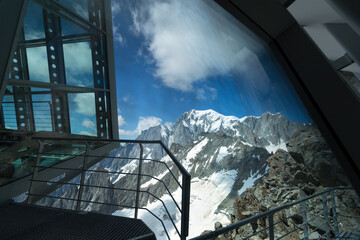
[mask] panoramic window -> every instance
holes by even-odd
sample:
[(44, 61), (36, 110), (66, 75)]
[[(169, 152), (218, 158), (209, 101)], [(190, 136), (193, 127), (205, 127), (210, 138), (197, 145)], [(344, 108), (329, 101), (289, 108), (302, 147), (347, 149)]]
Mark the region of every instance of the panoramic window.
[[(260, 183), (267, 184), (272, 181), (284, 182), (284, 188), (295, 189), (301, 180), (288, 176), (290, 172), (298, 178), (304, 170), (316, 179), (313, 183), (301, 182), (313, 191), (319, 184), (329, 186), (347, 184), (346, 180), (324, 140), (309, 116), (285, 74), (265, 43), (215, 3), (211, 1), (140, 1), (114, 1), (112, 5), (117, 84), (119, 133), (120, 138), (155, 140), (161, 140), (169, 147), (191, 175), (190, 236), (196, 236), (207, 230), (214, 230), (215, 223), (225, 225), (243, 218), (237, 211), (249, 212), (250, 216), (278, 205), (270, 200), (273, 196), (268, 192), (269, 199), (262, 195), (257, 201), (264, 201), (265, 206), (251, 204), (247, 200), (248, 208), (234, 207), (243, 198), (251, 198), (254, 192), (265, 191)], [(158, 225), (148, 212), (144, 211), (142, 216), (147, 224), (156, 232), (159, 238), (166, 237), (161, 225)], [(142, 185), (143, 189), (155, 192), (161, 191), (161, 185), (150, 180)], [(156, 212), (165, 214), (165, 210), (158, 201), (149, 201), (146, 206)], [(163, 158), (161, 152), (148, 148), (145, 153), (153, 158)], [(168, 194), (164, 193), (163, 199), (169, 208), (176, 210)], [(334, 173), (330, 179), (325, 172), (314, 170), (321, 166)], [(131, 210), (120, 210), (114, 213), (121, 216), (131, 216)], [(283, 171), (274, 173), (277, 164), (285, 164), (289, 164)], [(166, 180), (166, 169), (156, 177)], [(170, 218), (164, 218), (165, 225), (171, 228)], [(175, 198), (181, 196), (178, 188), (173, 194)], [(307, 164), (304, 169), (298, 165), (302, 161)], [(176, 223), (180, 222), (179, 215), (175, 215)], [(126, 171), (130, 165), (121, 168)], [(175, 229), (171, 234), (176, 237)]]
[[(111, 5), (112, 18), (106, 13), (108, 1), (92, 0), (58, 0), (47, 4), (43, 1), (29, 1), (21, 34), (13, 57), (10, 61), (9, 77), (2, 106), (3, 124), (11, 137), (14, 130), (27, 141), (18, 144), (14, 141), (1, 149), (2, 163), (8, 167), (0, 170), (0, 185), (9, 183), (37, 171), (34, 163), (45, 172), (49, 170), (55, 174), (39, 174), (32, 178), (33, 182), (40, 181), (48, 193), (38, 198), (29, 188), (28, 201), (40, 205), (142, 219), (156, 235), (157, 239), (177, 239), (181, 236), (195, 237), (324, 190), (329, 187), (350, 185), (334, 155), (309, 115), (269, 46), (214, 1), (200, 0), (112, 0)], [(292, 208), (273, 216), (279, 224), (274, 228), (277, 233), (290, 232), (293, 239), (305, 238), (301, 208)], [(229, 239), (244, 238), (256, 232), (265, 240), (268, 236), (265, 227), (269, 220), (261, 219), (223, 236)], [(354, 206), (354, 197), (344, 190), (336, 192), (338, 204)], [(37, 140), (25, 138), (31, 135), (67, 137), (66, 141), (44, 141), (40, 148)], [(308, 217), (318, 220), (326, 217), (318, 214), (320, 201), (307, 202), (311, 212)], [(348, 230), (357, 224), (350, 224), (347, 209), (343, 215), (338, 214), (339, 228)], [(309, 223), (310, 238), (317, 239), (325, 230)], [(24, 193), (13, 200), (21, 202), (26, 198)], [(112, 82), (113, 69), (116, 76), (116, 90)], [(10, 158), (6, 157), (11, 150), (17, 153)], [(113, 33), (113, 47), (109, 37)], [(113, 51), (116, 62), (111, 61)], [(190, 230), (187, 235), (187, 219)], [(112, 19), (112, 28), (107, 27)], [(191, 217), (187, 218), (187, 207)]]

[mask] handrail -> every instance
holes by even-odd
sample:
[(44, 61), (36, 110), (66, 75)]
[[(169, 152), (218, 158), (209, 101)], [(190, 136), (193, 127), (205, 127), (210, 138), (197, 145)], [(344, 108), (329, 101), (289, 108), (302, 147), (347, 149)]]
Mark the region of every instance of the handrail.
[(61, 141), (66, 141), (87, 142), (97, 142), (118, 143), (124, 143), (141, 144), (139, 143), (146, 144), (158, 144), (162, 146), (162, 147), (172, 160), (179, 169), (182, 174), (188, 177), (192, 177), (191, 176), (188, 172), (176, 158), (166, 146), (166, 145), (161, 142), (163, 141), (157, 140), (138, 140), (118, 139), (104, 139), (84, 138), (75, 138), (77, 139), (72, 138), (68, 138), (48, 137), (32, 137), (32, 139), (36, 140), (40, 140)]
[(228, 232), (255, 221), (266, 217), (273, 216), (275, 213), (285, 209), (293, 206), (307, 201), (308, 200), (319, 196), (336, 190), (350, 190), (354, 188), (348, 187), (334, 187), (323, 191), (304, 198), (284, 205), (275, 208), (251, 217), (247, 218), (243, 220), (229, 225), (216, 230), (206, 234), (190, 239), (191, 240), (204, 240), (211, 239), (220, 235)]
[[(102, 143), (116, 143), (139, 144), (140, 148), (140, 156), (137, 158), (133, 158), (130, 160), (139, 160), (137, 172), (127, 173), (110, 171), (112, 172), (105, 171), (108, 173), (120, 174), (129, 175), (137, 176), (135, 189), (125, 189), (112, 187), (112, 189), (130, 191), (135, 192), (135, 207), (134, 205), (135, 212), (134, 217), (138, 218), (138, 209), (142, 209), (146, 210), (158, 219), (161, 223), (168, 237), (169, 237), (168, 231), (165, 227), (163, 221), (147, 208), (140, 206), (139, 202), (140, 198), (139, 193), (146, 193), (161, 202), (161, 204), (164, 208), (176, 232), (179, 236), (181, 240), (185, 240), (188, 235), (189, 223), (190, 186), (191, 176), (170, 151), (161, 141), (155, 140), (122, 140), (118, 139), (114, 140), (107, 139), (85, 138), (69, 138), (47, 137), (32, 137), (31, 139), (39, 141), (40, 145), (43, 149), (39, 149), (33, 175), (31, 179), (30, 188), (28, 194), (28, 203), (33, 203), (32, 199), (39, 199), (39, 197), (47, 197), (60, 199), (64, 198), (38, 194), (33, 191), (33, 182), (54, 183), (64, 185), (80, 185), (79, 192), (76, 199), (64, 199), (75, 201), (76, 203), (76, 210), (80, 211), (81, 202), (90, 202), (82, 199), (83, 189), (85, 187), (110, 188), (105, 186), (97, 186), (86, 184), (84, 182), (84, 176), (86, 172), (106, 172), (104, 171), (94, 170), (88, 169), (86, 158), (92, 157), (109, 158), (123, 160), (129, 159), (129, 158), (112, 157), (107, 155), (99, 156), (93, 156), (89, 152), (90, 146), (93, 142)], [(40, 166), (41, 159), (43, 158), (44, 150), (44, 146), (58, 141), (64, 141), (68, 142), (86, 144), (88, 150), (84, 153), (79, 154), (75, 154), (60, 153), (64, 156), (82, 157), (85, 158), (81, 167), (70, 168), (66, 168), (54, 166)], [(181, 209), (177, 202), (163, 180), (151, 175), (142, 173), (142, 163), (146, 160), (164, 164), (167, 170), (175, 180), (182, 192)], [(141, 190), (141, 177), (145, 176), (163, 184), (173, 203), (181, 215), (181, 227), (180, 232), (176, 225), (164, 201), (159, 197), (148, 191)], [(167, 153), (171, 160), (177, 167), (182, 177), (182, 184), (180, 184), (178, 180), (172, 172), (167, 163), (162, 161), (143, 158), (143, 144), (149, 144), (160, 145), (165, 152)], [(59, 180), (59, 181), (37, 179), (38, 172), (45, 169), (56, 169), (61, 170), (78, 171), (81, 175), (81, 179), (80, 183), (72, 183)], [(96, 202), (96, 203), (109, 205), (109, 203)], [(49, 155), (50, 159), (52, 155), (56, 155), (56, 153)], [(111, 204), (115, 206), (121, 206), (118, 204)], [(94, 203), (94, 201), (89, 201)]]

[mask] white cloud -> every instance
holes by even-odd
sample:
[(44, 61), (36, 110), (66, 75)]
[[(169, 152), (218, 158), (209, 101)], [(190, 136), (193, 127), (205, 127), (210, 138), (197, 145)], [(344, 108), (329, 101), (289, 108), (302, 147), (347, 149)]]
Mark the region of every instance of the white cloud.
[(119, 127), (127, 123), (125, 121), (124, 118), (120, 115), (118, 115), (118, 125)]
[(130, 10), (133, 22), (133, 24), (130, 28), (131, 31), (136, 34), (136, 35), (141, 33), (141, 28), (139, 18), (139, 12), (140, 11), (132, 9), (134, 10)]
[(82, 131), (78, 134), (82, 135), (95, 136), (96, 136), (96, 133), (91, 133), (86, 131)]
[(120, 129), (119, 130), (119, 135), (124, 135), (131, 136), (136, 135), (136, 132), (135, 131), (131, 131)]
[(173, 124), (173, 122), (165, 122), (164, 125), (165, 126), (170, 129), (172, 128)]
[(44, 47), (41, 47), (37, 48), (28, 48), (27, 51), (28, 60), (29, 74), (30, 79), (34, 81), (46, 82), (50, 82), (47, 55), (46, 48)]
[(92, 74), (92, 64), (91, 60), (92, 58), (91, 51), (89, 43), (83, 42), (80, 43), (66, 44), (63, 45), (64, 53), (65, 66), (68, 73), (73, 74)]
[(113, 24), (113, 38), (115, 42), (116, 43), (120, 44), (122, 47), (125, 43), (125, 40), (121, 34), (120, 34), (119, 30), (119, 26), (114, 23)]
[(25, 34), (26, 40), (30, 40), (35, 39), (43, 38), (45, 37), (45, 33), (43, 32), (32, 29), (30, 25), (29, 24), (25, 24), (24, 29), (25, 27)]
[(126, 103), (130, 102), (131, 98), (131, 96), (129, 95), (125, 95), (127, 96), (122, 97), (122, 101)]
[(75, 102), (76, 106), (76, 107), (75, 111), (80, 114), (82, 114), (86, 116), (94, 116), (95, 114), (95, 97), (93, 93), (80, 93), (76, 94), (73, 100)]
[(159, 0), (155, 1), (143, 1), (138, 9), (131, 11), (134, 31), (141, 33), (145, 36), (148, 42), (148, 49), (155, 61), (156, 69), (155, 76), (159, 77), (166, 86), (184, 91), (194, 91), (193, 84), (197, 82), (202, 81), (208, 77), (227, 74), (237, 70), (238, 66), (244, 63), (238, 61), (238, 53), (246, 46), (254, 51), (262, 48), (259, 42), (227, 18), (222, 15), (224, 11), (219, 8), (215, 9), (212, 3), (203, 1), (183, 0), (182, 1), (174, 0), (164, 1)]
[(138, 124), (137, 129), (136, 129), (139, 135), (141, 132), (141, 131), (149, 129), (151, 127), (157, 126), (161, 124), (162, 121), (163, 120), (157, 117), (151, 116), (149, 117), (140, 117)]
[(96, 126), (94, 122), (89, 119), (86, 119), (86, 118), (82, 121), (82, 125), (87, 128), (93, 129), (97, 129), (94, 127)]
[(119, 135), (128, 135), (132, 136), (136, 135), (140, 135), (142, 131), (146, 130), (152, 127), (160, 125), (162, 121), (162, 119), (152, 116), (148, 116), (150, 117), (140, 117), (136, 129), (132, 131), (127, 130), (119, 129)]
[(206, 86), (205, 89), (201, 88), (196, 89), (196, 98), (199, 100), (215, 100), (217, 97), (217, 90), (214, 88)]
[(197, 89), (196, 92), (196, 98), (199, 100), (206, 100), (205, 91), (204, 89), (200, 88), (201, 89)]
[(120, 2), (118, 1), (112, 1), (111, 7), (112, 13), (112, 17), (114, 18), (116, 14), (117, 16), (118, 12), (119, 14), (121, 10)]

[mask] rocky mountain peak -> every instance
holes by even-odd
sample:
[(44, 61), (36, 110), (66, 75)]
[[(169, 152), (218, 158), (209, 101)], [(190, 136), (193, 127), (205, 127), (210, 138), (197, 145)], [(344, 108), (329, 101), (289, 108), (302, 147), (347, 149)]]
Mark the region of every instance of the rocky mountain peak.
[(142, 131), (140, 135), (135, 139), (139, 140), (161, 140), (164, 144), (168, 144), (169, 138), (171, 134), (171, 131), (167, 125), (157, 125), (159, 126), (150, 127), (149, 129), (145, 130)]
[(280, 147), (281, 148), (286, 149), (284, 143), (289, 140), (294, 133), (310, 125), (307, 124), (292, 122), (279, 113), (274, 113), (266, 112), (260, 116), (247, 116), (240, 118), (233, 116), (225, 116), (213, 110), (193, 110), (190, 111), (183, 114), (174, 125), (172, 129), (171, 143), (176, 143), (184, 146), (196, 140), (201, 133), (214, 132), (220, 131), (229, 136), (234, 137), (238, 137), (249, 144), (260, 147), (266, 147), (270, 152)]

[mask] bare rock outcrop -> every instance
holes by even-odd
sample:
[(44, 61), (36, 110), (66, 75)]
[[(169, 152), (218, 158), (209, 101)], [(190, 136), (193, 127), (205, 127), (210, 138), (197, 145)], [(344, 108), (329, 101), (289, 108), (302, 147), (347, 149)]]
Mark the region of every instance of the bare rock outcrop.
[[(234, 204), (234, 211), (230, 218), (232, 223), (243, 220), (274, 208), (284, 205), (325, 190), (330, 187), (342, 185), (347, 185), (348, 182), (333, 154), (322, 137), (319, 131), (314, 127), (298, 131), (287, 143), (288, 152), (280, 149), (266, 160), (266, 162), (269, 168), (268, 175), (263, 177), (256, 185), (248, 189), (235, 199)], [(335, 190), (335, 202), (337, 213), (337, 220), (339, 224), (339, 230), (357, 232), (360, 225), (360, 210), (359, 198), (354, 191), (344, 190)], [(279, 237), (292, 231), (285, 239), (301, 239), (304, 235), (302, 229), (298, 230), (303, 222), (303, 218), (301, 205), (295, 205), (274, 214), (274, 229), (275, 237)], [(313, 232), (308, 239), (319, 239), (326, 231), (326, 225), (322, 225), (324, 219), (322, 215), (323, 211), (323, 206), (322, 197), (318, 197), (310, 200), (307, 205), (310, 209), (307, 213), (307, 219), (313, 220), (308, 224), (309, 232)], [(255, 232), (269, 226), (268, 218), (262, 218), (250, 224), (245, 225), (226, 234), (221, 235), (216, 239), (241, 239), (251, 235)], [(268, 229), (250, 238), (251, 239), (268, 239)], [(328, 206), (332, 206), (331, 200), (327, 201)]]

